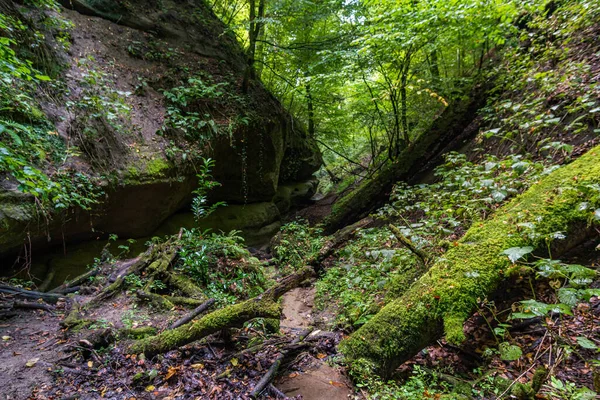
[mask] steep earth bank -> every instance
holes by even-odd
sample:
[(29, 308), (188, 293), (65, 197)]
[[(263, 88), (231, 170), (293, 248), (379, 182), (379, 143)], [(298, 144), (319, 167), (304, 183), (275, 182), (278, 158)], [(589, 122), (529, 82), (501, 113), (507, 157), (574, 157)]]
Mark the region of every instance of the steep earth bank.
[[(239, 229), (248, 231), (250, 240), (262, 241), (278, 229), (280, 214), (296, 203), (310, 198), (314, 190), (312, 174), (321, 165), (321, 155), (315, 143), (258, 81), (252, 82), (246, 94), (240, 89), (245, 65), (243, 53), (231, 35), (203, 2), (178, 3), (167, 0), (159, 5), (145, 1), (115, 2), (109, 1), (73, 3), (75, 10), (46, 11), (40, 14), (13, 4), (10, 10), (44, 35), (47, 53), (52, 55), (51, 68), (46, 68), (53, 81), (38, 88), (34, 96), (51, 133), (59, 137), (65, 150), (62, 160), (40, 166), (51, 179), (57, 173), (82, 174), (101, 192), (90, 211), (72, 207), (61, 210), (41, 206), (32, 195), (23, 193), (11, 175), (4, 172), (0, 190), (0, 257), (28, 256), (42, 248), (96, 237), (111, 233), (124, 237), (150, 236), (170, 216), (190, 204), (202, 156), (216, 159), (213, 176), (222, 185), (211, 194), (212, 201), (226, 201), (230, 206), (219, 210), (202, 226), (220, 230)], [(61, 31), (43, 28), (42, 21), (61, 21)], [(58, 42), (58, 37), (68, 37), (68, 43)], [(27, 50), (28, 42), (18, 43)]]

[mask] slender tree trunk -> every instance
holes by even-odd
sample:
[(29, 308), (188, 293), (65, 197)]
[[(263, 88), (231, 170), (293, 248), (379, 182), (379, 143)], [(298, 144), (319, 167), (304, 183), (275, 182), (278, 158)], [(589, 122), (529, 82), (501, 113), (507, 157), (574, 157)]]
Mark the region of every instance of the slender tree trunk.
[(432, 77), (432, 81), (435, 89), (439, 92), (440, 86), (440, 74), (439, 65), (438, 54), (437, 50), (434, 50), (429, 53), (430, 65), (430, 72)]
[(306, 91), (307, 102), (308, 120), (308, 132), (310, 137), (315, 138), (315, 125), (314, 106), (313, 99), (311, 91), (311, 83), (306, 83), (305, 87)]
[(410, 137), (408, 124), (407, 109), (407, 86), (408, 76), (410, 71), (410, 67), (412, 55), (409, 49), (405, 58), (403, 67), (402, 71), (400, 91), (402, 131), (403, 131), (403, 137), (405, 146), (408, 146), (410, 143)]
[(247, 52), (247, 63), (242, 85), (243, 92), (247, 92), (249, 84), (249, 81), (256, 78), (255, 70), (254, 68), (256, 52), (256, 44), (263, 25), (262, 19), (264, 18), (265, 6), (265, 0), (259, 0), (258, 9), (258, 13), (257, 13), (255, 0), (249, 0), (249, 19), (250, 23), (249, 28), (249, 44)]

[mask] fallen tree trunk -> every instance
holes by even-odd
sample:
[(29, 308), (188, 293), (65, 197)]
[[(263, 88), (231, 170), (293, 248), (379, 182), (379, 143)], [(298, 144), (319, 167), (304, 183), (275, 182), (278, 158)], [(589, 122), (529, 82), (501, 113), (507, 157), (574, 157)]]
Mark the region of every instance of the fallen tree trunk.
[(334, 203), (331, 214), (324, 220), (325, 233), (329, 234), (368, 215), (372, 211), (386, 201), (393, 186), (398, 181), (405, 180), (418, 173), (424, 165), (428, 165), (431, 160), (438, 158), (440, 154), (452, 150), (462, 142), (460, 138), (466, 139), (478, 131), (466, 129), (475, 119), (479, 109), (485, 105), (488, 85), (476, 85), (468, 96), (451, 105), (435, 120), (430, 128), (414, 140), (408, 147), (404, 149), (394, 162), (384, 166), (379, 172), (369, 179), (365, 179), (359, 186)]
[[(463, 238), (441, 258), (403, 295), (390, 303), (348, 339), (340, 343), (340, 349), (351, 363), (366, 362), (380, 375), (389, 376), (395, 368), (445, 333), (447, 341), (458, 344), (464, 339), (463, 324), (476, 307), (478, 298), (482, 299), (493, 294), (505, 278), (505, 272), (511, 265), (507, 256), (501, 253), (508, 248), (530, 246), (543, 251), (556, 232), (567, 233), (567, 239), (552, 242), (553, 255), (557, 256), (582, 242), (591, 230), (588, 224), (599, 219), (593, 214), (600, 206), (600, 192), (597, 188), (600, 181), (600, 145), (589, 151), (570, 165), (564, 166), (546, 176), (528, 190), (500, 209), (491, 220), (472, 226)], [(533, 229), (523, 227), (534, 225)]]
[(127, 349), (131, 353), (143, 353), (147, 356), (151, 356), (168, 351), (198, 340), (227, 328), (241, 327), (247, 321), (257, 318), (270, 318), (279, 319), (281, 311), (277, 301), (283, 294), (299, 285), (314, 274), (312, 268), (307, 267), (296, 273), (288, 276), (278, 284), (256, 297), (246, 301), (217, 310), (196, 321), (185, 324), (176, 328), (164, 331), (158, 335), (136, 341)]

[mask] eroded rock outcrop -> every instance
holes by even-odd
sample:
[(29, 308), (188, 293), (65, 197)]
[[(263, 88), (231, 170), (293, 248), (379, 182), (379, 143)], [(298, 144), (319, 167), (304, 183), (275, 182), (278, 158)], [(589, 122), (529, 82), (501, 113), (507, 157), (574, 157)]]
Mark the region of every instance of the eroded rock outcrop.
[[(225, 201), (232, 206), (203, 224), (221, 230), (246, 228), (250, 231), (271, 230), (281, 216), (273, 201), (280, 185), (308, 181), (321, 164), (321, 155), (315, 143), (258, 81), (252, 82), (247, 92), (242, 92), (241, 85), (245, 63), (242, 50), (224, 26), (202, 1), (186, 2), (164, 1), (159, 5), (141, 0), (124, 3), (111, 0), (90, 2), (66, 0), (59, 16), (74, 27), (68, 29), (69, 45), (60, 47), (52, 36), (54, 32), (47, 32), (48, 49), (63, 63), (53, 76), (54, 86), (42, 90), (52, 92), (52, 96), (35, 96), (47, 118), (70, 151), (62, 163), (46, 166), (49, 176), (59, 169), (80, 172), (90, 177), (103, 194), (89, 212), (73, 207), (63, 211), (40, 210), (33, 196), (21, 193), (9, 174), (4, 175), (0, 193), (0, 256), (22, 251), (24, 245), (31, 249), (113, 233), (123, 237), (140, 237), (149, 235), (171, 215), (188, 205), (197, 182), (196, 173), (202, 156), (216, 159), (213, 177), (223, 185), (211, 194), (211, 199)], [(102, 104), (94, 109), (90, 99)]]

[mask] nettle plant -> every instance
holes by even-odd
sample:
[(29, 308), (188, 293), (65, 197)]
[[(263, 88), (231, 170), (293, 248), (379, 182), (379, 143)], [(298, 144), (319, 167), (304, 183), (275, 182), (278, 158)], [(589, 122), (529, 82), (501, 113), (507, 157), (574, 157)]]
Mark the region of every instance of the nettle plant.
[[(547, 166), (540, 162), (533, 162), (519, 155), (510, 156), (502, 159), (488, 154), (482, 162), (476, 163), (467, 160), (466, 155), (452, 152), (445, 155), (445, 163), (435, 169), (436, 183), (411, 186), (401, 182), (396, 185), (390, 197), (390, 203), (378, 211), (381, 216), (403, 220), (404, 225), (398, 225), (403, 234), (418, 244), (425, 244), (433, 239), (442, 239), (465, 230), (476, 220), (484, 219), (508, 199), (520, 193), (541, 176), (550, 173), (556, 166)], [(418, 218), (419, 222), (411, 222), (411, 216)]]

